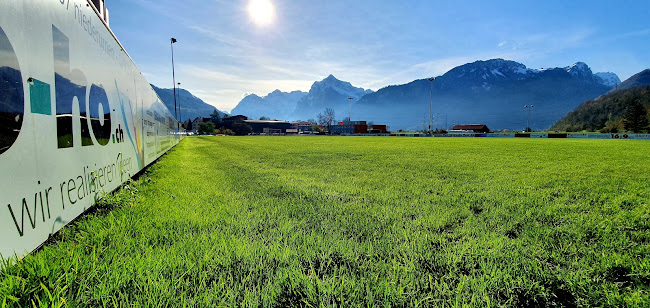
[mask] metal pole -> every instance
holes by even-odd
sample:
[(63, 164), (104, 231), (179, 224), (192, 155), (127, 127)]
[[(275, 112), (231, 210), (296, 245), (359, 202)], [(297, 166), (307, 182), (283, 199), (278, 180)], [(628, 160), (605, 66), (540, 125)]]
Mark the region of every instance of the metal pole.
[(355, 98), (350, 97), (348, 98), (349, 102), (349, 122), (351, 122), (351, 101)]
[(432, 113), (432, 91), (433, 81), (436, 79), (433, 77), (428, 78), (428, 79), (430, 82), (430, 97), (429, 120), (429, 124), (428, 128), (429, 132), (431, 131)]
[[(171, 48), (172, 60), (173, 80), (173, 89), (174, 99), (175, 117), (178, 122), (177, 106), (176, 95), (176, 89), (175, 74), (174, 59), (173, 48), (173, 44), (177, 42), (178, 41), (174, 38), (171, 38), (171, 42), (170, 44)], [(177, 128), (177, 133), (178, 131), (178, 126)]]
[(530, 127), (530, 119), (531, 109), (535, 106), (531, 105), (530, 104), (530, 108), (527, 110), (529, 111), (528, 114), (528, 125), (529, 131), (533, 131), (532, 130)]
[(179, 119), (179, 123), (182, 123), (182, 119), (181, 104), (181, 87), (180, 89), (181, 83), (179, 83), (181, 82), (177, 83), (178, 87), (178, 107)]
[(430, 85), (429, 92), (429, 132), (431, 132), (431, 110), (433, 106), (433, 82), (430, 78), (429, 80), (429, 87)]
[[(524, 132), (527, 132), (528, 125), (528, 121), (524, 130)], [(528, 105), (523, 106), (527, 109), (528, 107)]]
[(531, 109), (535, 106), (533, 105), (529, 105), (531, 106), (525, 105), (524, 107), (528, 109), (528, 113), (527, 124), (525, 130), (527, 132), (531, 131), (530, 126), (530, 115)]

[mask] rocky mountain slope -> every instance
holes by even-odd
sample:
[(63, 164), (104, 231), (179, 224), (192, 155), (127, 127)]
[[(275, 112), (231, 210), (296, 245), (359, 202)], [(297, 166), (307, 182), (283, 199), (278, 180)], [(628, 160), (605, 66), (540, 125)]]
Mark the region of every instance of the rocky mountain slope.
[(297, 102), (307, 94), (307, 93), (300, 91), (294, 91), (289, 93), (276, 90), (263, 97), (261, 97), (255, 94), (250, 94), (240, 101), (236, 107), (231, 110), (231, 114), (236, 115), (238, 114), (245, 115), (250, 119), (258, 119), (263, 116), (273, 119), (278, 119), (283, 120), (288, 118), (296, 108)]
[[(208, 117), (213, 113), (216, 108), (213, 106), (208, 104), (188, 91), (183, 89), (177, 89), (177, 97), (180, 93), (180, 104), (181, 106), (180, 115), (183, 121), (190, 119), (194, 119), (197, 117)], [(173, 89), (169, 89), (159, 88), (154, 85), (151, 85), (166, 107), (174, 114), (174, 95)], [(225, 112), (219, 111), (222, 115), (222, 116), (226, 114)]]
[(579, 62), (571, 66), (560, 68), (531, 69), (520, 63), (499, 59), (478, 61), (457, 67), (438, 77), (432, 83), (426, 79), (418, 80), (404, 85), (390, 86), (361, 98), (354, 108), (368, 120), (378, 123), (388, 123), (393, 130), (400, 129), (412, 130), (421, 129), (428, 124), (430, 94), (431, 88), (433, 93), (432, 108), (434, 127), (448, 127), (454, 124), (486, 124), (493, 130), (509, 129), (514, 130), (522, 130), (526, 127), (528, 119), (528, 110), (524, 106), (534, 105), (531, 110), (530, 125), (533, 129), (544, 129), (549, 127), (568, 112), (572, 110), (585, 100), (597, 97), (608, 92), (613, 86), (618, 78), (608, 74), (595, 75), (585, 63)]

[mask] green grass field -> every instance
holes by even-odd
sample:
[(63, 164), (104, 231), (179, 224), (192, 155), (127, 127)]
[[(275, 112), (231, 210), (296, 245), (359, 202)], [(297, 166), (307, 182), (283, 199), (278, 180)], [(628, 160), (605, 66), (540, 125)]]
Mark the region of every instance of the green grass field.
[(2, 306), (215, 306), (438, 306), (443, 307), (546, 306), (583, 307), (606, 306), (650, 307), (650, 142), (623, 140), (351, 137), (188, 137), (137, 180), (101, 203), (97, 211), (64, 228), (53, 243), (1, 272)]

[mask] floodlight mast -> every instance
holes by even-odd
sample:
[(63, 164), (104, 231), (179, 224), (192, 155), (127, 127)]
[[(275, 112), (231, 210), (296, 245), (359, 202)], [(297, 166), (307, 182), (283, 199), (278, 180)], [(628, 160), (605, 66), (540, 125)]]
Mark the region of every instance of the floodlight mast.
[(432, 121), (432, 95), (433, 81), (437, 78), (433, 77), (431, 77), (426, 80), (430, 81), (430, 93), (429, 118), (429, 122), (428, 129), (429, 133), (431, 131)]
[(530, 115), (531, 109), (535, 106), (533, 105), (527, 106), (529, 105), (527, 105), (523, 106), (528, 109), (528, 113), (527, 124), (525, 131), (528, 132), (533, 130), (530, 127)]
[(177, 83), (178, 87), (178, 107), (179, 125), (183, 126), (181, 125), (182, 121), (181, 104), (181, 83), (179, 82)]
[(349, 102), (349, 120), (351, 123), (351, 104), (353, 99), (355, 98), (352, 97), (350, 97), (348, 98)]
[[(173, 44), (177, 42), (177, 41), (173, 36), (170, 40), (171, 52), (172, 67), (173, 81), (173, 89), (174, 99), (175, 117), (178, 123), (177, 103), (176, 96), (176, 85), (175, 76), (174, 59)], [(177, 124), (177, 134), (180, 128)]]

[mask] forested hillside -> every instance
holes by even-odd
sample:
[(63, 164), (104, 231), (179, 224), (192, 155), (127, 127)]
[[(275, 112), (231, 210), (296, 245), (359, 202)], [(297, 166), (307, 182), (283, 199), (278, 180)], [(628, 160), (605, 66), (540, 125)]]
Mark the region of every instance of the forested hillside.
[(625, 127), (625, 123), (626, 113), (630, 107), (638, 103), (645, 108), (645, 114), (646, 120), (649, 116), (650, 102), (650, 85), (648, 85), (625, 90), (620, 90), (602, 96), (598, 98), (586, 101), (577, 108), (570, 112), (550, 128), (551, 131), (566, 131), (570, 132), (581, 131), (619, 132), (630, 131), (629, 127)]

